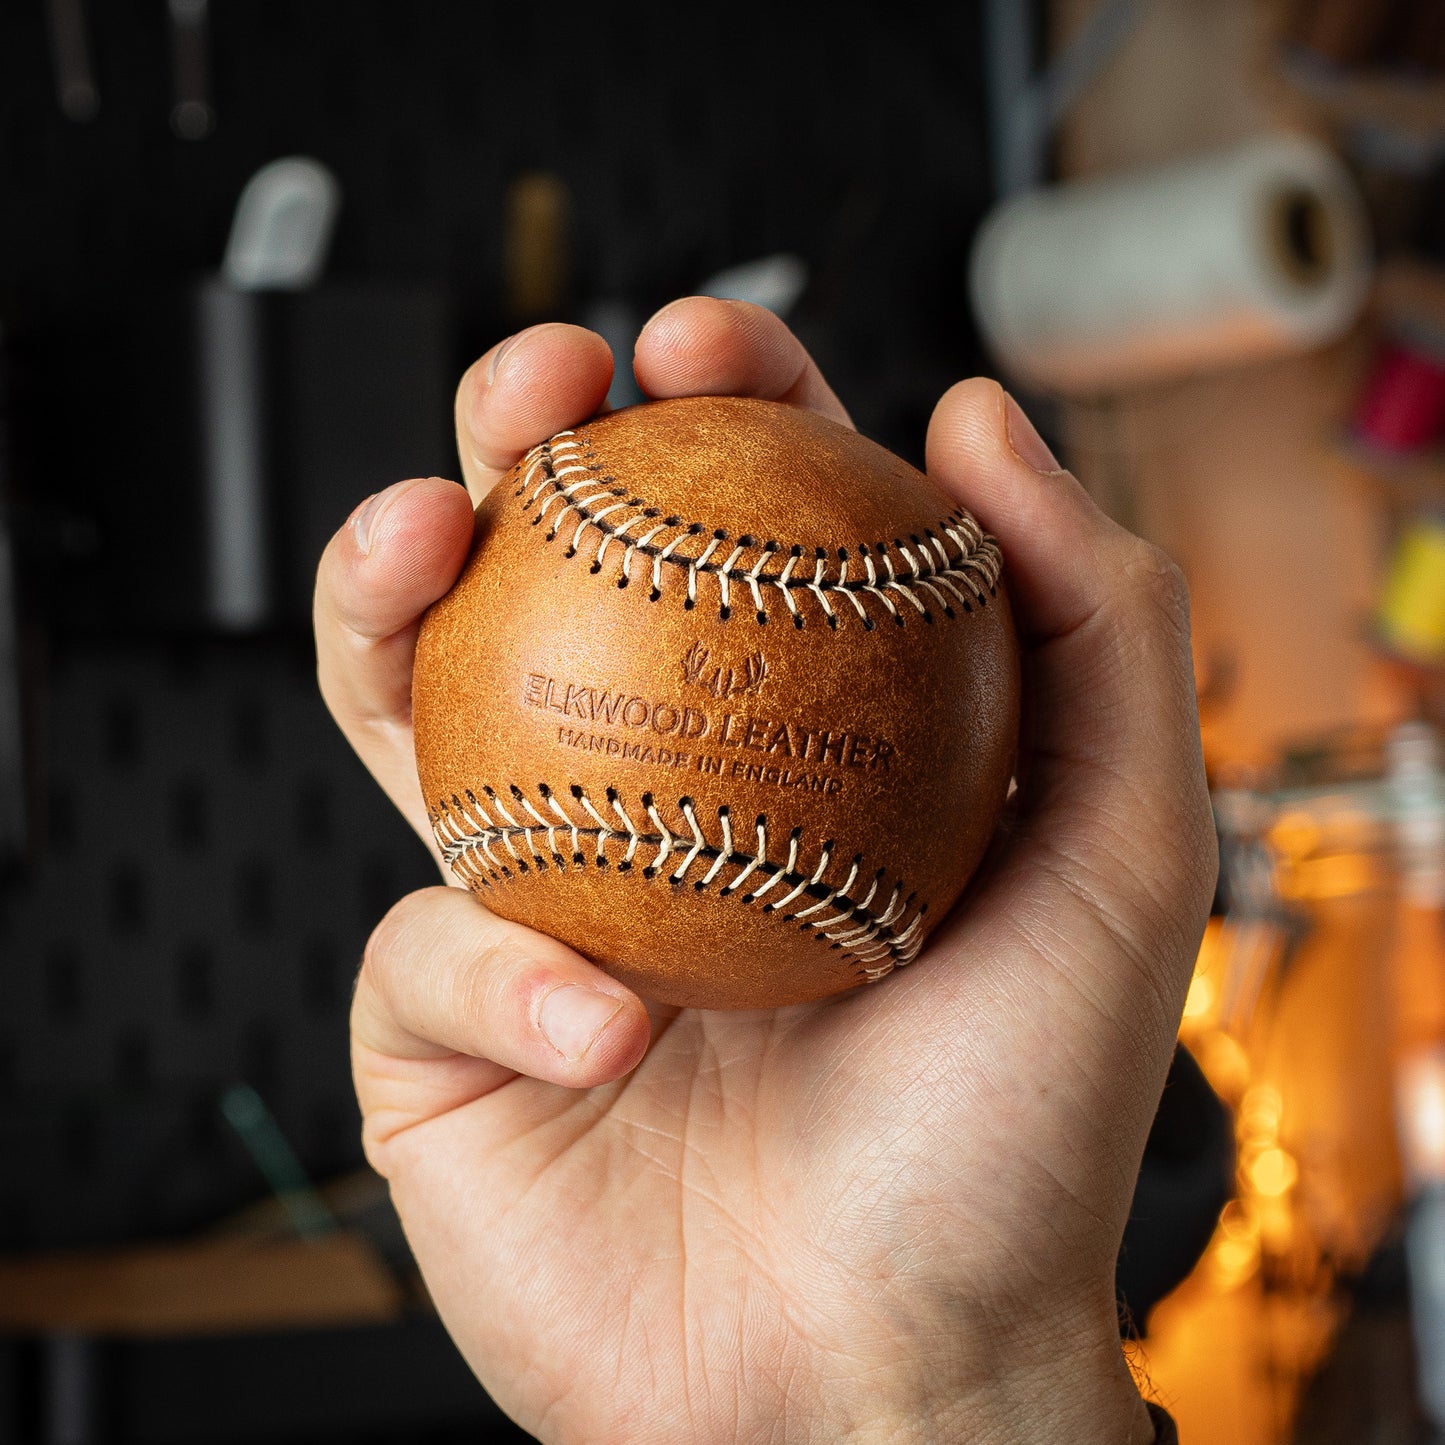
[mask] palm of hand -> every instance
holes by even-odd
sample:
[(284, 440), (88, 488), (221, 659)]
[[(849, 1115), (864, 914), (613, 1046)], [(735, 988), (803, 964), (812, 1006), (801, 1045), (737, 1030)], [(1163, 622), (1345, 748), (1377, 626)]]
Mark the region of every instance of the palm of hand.
[[(1131, 1188), (1136, 1103), (1119, 1090), (1125, 1128), (1100, 1127), (1097, 1058), (1137, 1052), (1139, 1042), (1060, 978), (1076, 960), (1049, 954), (1022, 936), (1016, 919), (1048, 915), (1055, 939), (1091, 936), (1095, 927), (1068, 888), (1017, 839), (965, 918), (916, 970), (837, 1001), (760, 1014), (660, 1013), (649, 1053), (627, 1078), (583, 1093), (522, 1076), (392, 1137), (384, 1160), (419, 1258), (453, 1261), (430, 1284), (457, 1342), (511, 1414), (547, 1437), (596, 1439), (598, 1402), (605, 1401), (619, 1439), (748, 1439), (800, 1407), (826, 1419), (828, 1399), (798, 1400), (797, 1381), (853, 1380), (887, 1364), (926, 1373), (958, 1364), (930, 1357), (933, 1341), (954, 1338), (958, 1297), (1002, 1328), (1012, 1300), (1040, 1290), (1061, 1302), (1113, 1262), (1116, 1211), (1099, 1210), (1097, 1173), (1122, 1209)], [(964, 1029), (938, 1030), (937, 998)], [(1143, 1011), (1168, 1007), (1152, 989)]]

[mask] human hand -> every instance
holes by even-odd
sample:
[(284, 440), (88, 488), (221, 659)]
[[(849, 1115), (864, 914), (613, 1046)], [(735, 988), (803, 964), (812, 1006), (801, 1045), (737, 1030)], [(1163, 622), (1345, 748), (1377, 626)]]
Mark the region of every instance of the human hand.
[[(1103, 518), (993, 383), (973, 380), (946, 393), (928, 431), (928, 472), (999, 538), (1023, 648), (1025, 714), (1018, 789), (986, 873), (910, 969), (842, 998), (757, 1014), (653, 1009), (562, 944), (495, 917), (459, 889), (428, 889), (397, 904), (370, 941), (353, 1008), (353, 1060), (369, 1160), (387, 1179), (433, 1297), (458, 1346), (501, 1406), (544, 1441), (1150, 1441), (1153, 1434), (1118, 1349), (1113, 1263), (1212, 888), (1215, 849), (1200, 761), (1182, 582), (1163, 556)], [(504, 343), (471, 369), (458, 392), (458, 439), (469, 492), (436, 480), (398, 484), (336, 534), (321, 564), (315, 608), (321, 688), (344, 733), (429, 845), (410, 738), (410, 663), (421, 612), (455, 580), (471, 539), (471, 506), (532, 444), (595, 413), (607, 391), (612, 361), (599, 337), (551, 324)], [(783, 324), (756, 308), (695, 298), (659, 312), (639, 339), (635, 371), (649, 396), (735, 392), (786, 400), (847, 421), (837, 400)]]

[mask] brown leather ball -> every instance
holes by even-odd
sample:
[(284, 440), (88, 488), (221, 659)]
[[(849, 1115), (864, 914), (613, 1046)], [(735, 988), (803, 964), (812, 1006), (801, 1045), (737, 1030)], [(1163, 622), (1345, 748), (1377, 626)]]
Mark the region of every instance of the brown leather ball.
[(708, 397), (654, 402), (598, 417), (533, 449), (477, 508), (474, 550), (457, 584), (425, 617), (417, 647), (413, 704), (420, 783), (445, 860), (492, 911), (561, 939), (651, 1000), (719, 1009), (776, 1006), (820, 998), (874, 980), (913, 960), (977, 868), (1003, 806), (1015, 753), (1019, 702), (1019, 655), (995, 542), (919, 471), (858, 434), (803, 409), (751, 399)]

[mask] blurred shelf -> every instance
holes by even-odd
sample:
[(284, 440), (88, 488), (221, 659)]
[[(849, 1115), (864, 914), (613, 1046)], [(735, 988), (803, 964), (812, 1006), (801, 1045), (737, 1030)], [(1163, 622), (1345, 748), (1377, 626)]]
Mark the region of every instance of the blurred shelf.
[(1384, 491), (1386, 503), (1394, 509), (1413, 511), (1445, 507), (1445, 449), (1438, 447), (1412, 452), (1392, 452), (1376, 449), (1347, 435), (1335, 442), (1335, 453), (1348, 469)]
[(1280, 71), (1292, 88), (1309, 101), (1329, 124), (1347, 131), (1368, 132), (1393, 139), (1401, 149), (1402, 158), (1410, 155), (1423, 166), (1445, 154), (1445, 76), (1388, 72), (1342, 70), (1297, 50), (1286, 49), (1280, 57)]

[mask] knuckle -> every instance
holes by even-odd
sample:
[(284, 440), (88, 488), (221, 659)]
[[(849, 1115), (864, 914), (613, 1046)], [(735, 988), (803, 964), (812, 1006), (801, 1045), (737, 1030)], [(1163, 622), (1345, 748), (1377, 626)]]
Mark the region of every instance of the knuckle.
[(1176, 562), (1160, 548), (1150, 543), (1140, 541), (1135, 543), (1132, 554), (1125, 563), (1124, 572), (1130, 591), (1146, 610), (1159, 616), (1178, 630), (1188, 631), (1189, 593), (1184, 574)]
[(428, 888), (405, 895), (390, 907), (369, 936), (363, 952), (363, 969), (382, 987), (395, 970), (396, 959), (405, 951), (413, 937), (424, 927), (430, 929), (429, 915), (434, 908), (436, 896), (452, 891), (444, 888)]

